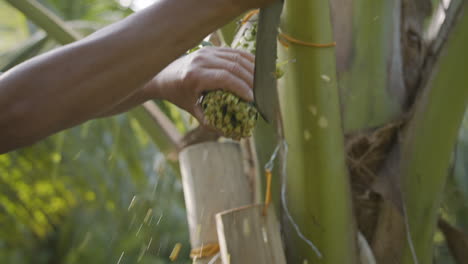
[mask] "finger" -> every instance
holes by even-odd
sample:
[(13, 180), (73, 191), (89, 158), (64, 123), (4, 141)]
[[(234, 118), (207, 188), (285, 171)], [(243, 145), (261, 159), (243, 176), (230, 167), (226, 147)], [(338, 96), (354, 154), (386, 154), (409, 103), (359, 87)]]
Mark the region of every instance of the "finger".
[(253, 88), (254, 68), (254, 63), (242, 56), (240, 52), (236, 50), (227, 48), (205, 48), (198, 51), (192, 62), (198, 65), (197, 67), (210, 68), (220, 68), (225, 69), (232, 72), (244, 80)]
[(249, 102), (253, 101), (253, 91), (249, 85), (242, 79), (235, 75), (229, 71), (224, 69), (206, 69), (202, 71), (201, 70), (200, 75), (201, 79), (204, 80), (203, 85), (200, 89), (203, 89), (203, 91), (217, 90), (221, 89), (227, 91), (229, 91), (235, 94), (241, 98)]
[(242, 56), (238, 53), (220, 52), (219, 51), (216, 55), (221, 58), (231, 61), (241, 64), (244, 68), (252, 74), (254, 73), (254, 70), (255, 66), (254, 61), (251, 61)]
[(220, 57), (212, 58), (212, 63), (206, 68), (211, 69), (223, 69), (228, 71), (232, 73), (243, 80), (248, 84), (250, 89), (253, 89), (254, 76), (253, 67), (252, 63), (248, 62), (243, 58), (244, 62), (238, 62), (232, 61), (226, 58)]
[(198, 120), (201, 125), (205, 126), (207, 125), (207, 121), (204, 116), (203, 112), (200, 105), (199, 104), (196, 104), (195, 106), (194, 104), (194, 108), (192, 112), (193, 116)]
[(238, 54), (252, 63), (256, 62), (255, 61), (255, 56), (249, 52), (248, 52), (238, 49), (223, 47), (219, 47), (214, 49), (215, 51), (225, 53)]
[(205, 129), (210, 130), (208, 131), (214, 132), (220, 135), (221, 135), (221, 131), (210, 125), (206, 119), (203, 113), (203, 111), (200, 105), (195, 105), (193, 111), (191, 111), (192, 115), (199, 121), (200, 125), (201, 126)]

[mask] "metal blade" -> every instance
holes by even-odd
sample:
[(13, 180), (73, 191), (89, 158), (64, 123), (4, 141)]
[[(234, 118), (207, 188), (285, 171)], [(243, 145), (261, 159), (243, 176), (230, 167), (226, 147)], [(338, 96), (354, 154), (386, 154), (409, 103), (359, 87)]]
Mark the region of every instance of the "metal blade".
[(276, 0), (276, 2), (269, 6), (260, 10), (257, 32), (255, 68), (254, 91), (256, 105), (263, 118), (268, 122), (272, 122), (274, 119), (277, 111), (278, 103), (278, 98), (276, 86), (276, 70), (277, 48), (277, 38), (281, 12), (283, 7), (283, 0)]

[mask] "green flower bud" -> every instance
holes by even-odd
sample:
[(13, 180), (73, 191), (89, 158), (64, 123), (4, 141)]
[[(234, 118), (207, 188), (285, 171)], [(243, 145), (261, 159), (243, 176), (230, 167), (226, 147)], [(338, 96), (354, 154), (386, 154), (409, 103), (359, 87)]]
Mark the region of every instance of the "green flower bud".
[(213, 91), (205, 94), (201, 103), (204, 114), (208, 124), (222, 132), (224, 136), (238, 140), (251, 135), (256, 123), (258, 112), (254, 106), (250, 103), (248, 103), (231, 93), (223, 91)]

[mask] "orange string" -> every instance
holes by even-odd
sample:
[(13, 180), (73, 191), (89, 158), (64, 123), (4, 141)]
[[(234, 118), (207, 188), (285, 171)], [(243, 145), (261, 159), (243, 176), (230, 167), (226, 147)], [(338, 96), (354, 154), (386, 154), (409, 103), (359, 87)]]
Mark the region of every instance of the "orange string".
[(300, 40), (292, 37), (282, 32), (280, 32), (278, 36), (278, 39), (281, 44), (287, 48), (289, 46), (288, 42), (291, 43), (309, 47), (321, 48), (334, 47), (336, 46), (336, 42), (321, 44), (316, 43), (312, 43)]
[(283, 38), (281, 38), (278, 34), (278, 40), (280, 43), (281, 44), (286, 48), (290, 47), (289, 46), (288, 42)]
[(197, 248), (191, 250), (190, 257), (195, 259), (195, 258), (199, 259), (202, 258), (206, 258), (211, 257), (217, 254), (220, 250), (219, 244), (215, 243), (211, 243), (213, 244), (206, 244), (201, 247)]
[(272, 174), (271, 170), (267, 169), (265, 171), (266, 181), (266, 185), (265, 200), (265, 204), (263, 209), (263, 213), (264, 217), (267, 213), (267, 210), (271, 202), (271, 190)]
[(242, 26), (243, 25), (249, 21), (253, 16), (259, 13), (259, 9), (254, 9), (256, 10), (253, 10), (247, 13), (241, 21)]

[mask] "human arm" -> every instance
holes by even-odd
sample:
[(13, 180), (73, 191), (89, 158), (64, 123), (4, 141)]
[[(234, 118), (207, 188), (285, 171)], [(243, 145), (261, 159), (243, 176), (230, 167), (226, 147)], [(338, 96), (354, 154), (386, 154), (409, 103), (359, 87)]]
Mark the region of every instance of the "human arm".
[(32, 143), (58, 131), (84, 122), (120, 103), (146, 84), (168, 64), (198, 42), (206, 35), (247, 9), (268, 2), (268, 0), (161, 0), (150, 7), (120, 22), (110, 26), (80, 41), (40, 56), (20, 65), (0, 76), (0, 153)]
[(221, 89), (235, 93), (246, 101), (253, 101), (253, 93), (254, 56), (247, 52), (242, 51), (229, 48), (211, 47), (207, 47), (180, 58), (173, 62), (159, 73), (153, 79), (120, 102), (103, 112), (99, 113), (96, 117), (106, 117), (128, 111), (132, 108), (152, 99), (160, 99), (167, 100), (177, 105), (190, 113), (195, 117), (203, 124), (204, 118), (200, 107), (196, 102), (204, 92)]

